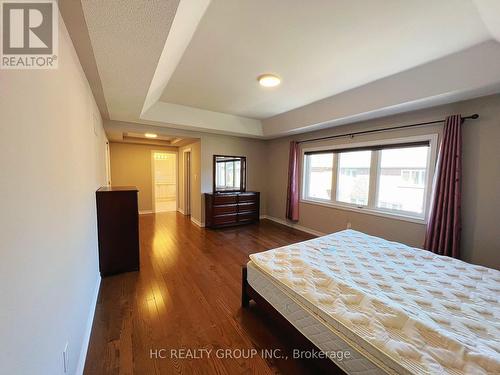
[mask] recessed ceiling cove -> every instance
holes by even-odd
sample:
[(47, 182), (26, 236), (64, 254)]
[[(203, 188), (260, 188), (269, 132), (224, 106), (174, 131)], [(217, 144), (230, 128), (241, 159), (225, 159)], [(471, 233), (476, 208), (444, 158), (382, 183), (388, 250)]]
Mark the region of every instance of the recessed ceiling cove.
[[(110, 118), (116, 120), (199, 131), (232, 134), (250, 137), (273, 137), (430, 106), (500, 91), (500, 44), (495, 38), (497, 31), (491, 22), (500, 11), (496, 3), (486, 0), (452, 0), (430, 1), (413, 0), (329, 1), (280, 0), (266, 1), (203, 0), (129, 1), (108, 0), (104, 2), (81, 0)], [(282, 83), (274, 87), (262, 87), (256, 78), (267, 73), (280, 77)]]
[[(250, 1), (214, 0), (210, 5), (185, 53), (161, 97), (161, 101), (253, 118), (263, 119), (400, 72), (472, 46), (488, 39), (490, 35), (479, 17), (471, 17), (476, 11), (471, 1), (453, 1), (453, 12), (448, 1), (436, 1), (432, 2), (389, 0), (353, 1), (254, 0)], [(283, 80), (278, 90), (263, 90), (255, 81), (255, 77), (266, 72), (277, 73)]]

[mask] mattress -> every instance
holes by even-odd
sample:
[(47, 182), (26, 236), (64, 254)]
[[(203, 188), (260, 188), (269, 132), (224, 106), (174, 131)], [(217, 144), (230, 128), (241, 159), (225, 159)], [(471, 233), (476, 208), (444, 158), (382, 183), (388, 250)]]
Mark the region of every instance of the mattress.
[[(323, 324), (326, 330), (342, 338), (344, 342), (368, 360), (363, 366), (373, 364), (385, 372), (407, 374), (500, 374), (500, 272), (375, 237), (351, 230), (347, 230), (304, 242), (251, 255), (251, 266), (267, 276), (276, 290)], [(249, 284), (254, 278), (249, 270)]]
[(296, 328), (322, 351), (329, 354), (329, 358), (348, 374), (355, 375), (375, 375), (400, 374), (374, 357), (343, 335), (318, 315), (314, 313), (286, 291), (269, 276), (259, 269), (251, 260), (247, 265), (247, 282)]

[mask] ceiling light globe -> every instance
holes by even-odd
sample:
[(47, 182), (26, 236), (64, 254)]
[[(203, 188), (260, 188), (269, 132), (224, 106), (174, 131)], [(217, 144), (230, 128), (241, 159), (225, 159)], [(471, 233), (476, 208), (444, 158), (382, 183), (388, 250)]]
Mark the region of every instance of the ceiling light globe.
[(264, 75), (260, 75), (257, 79), (260, 85), (264, 87), (274, 87), (278, 86), (281, 82), (281, 78), (275, 75), (271, 74), (262, 74)]

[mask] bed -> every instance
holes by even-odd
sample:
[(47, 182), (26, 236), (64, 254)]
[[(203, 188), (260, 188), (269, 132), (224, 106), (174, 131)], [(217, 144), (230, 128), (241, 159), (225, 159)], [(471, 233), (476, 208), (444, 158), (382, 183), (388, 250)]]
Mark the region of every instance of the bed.
[(247, 307), (250, 299), (262, 298), (298, 330), (309, 341), (326, 353), (350, 352), (348, 359), (329, 354), (329, 359), (348, 374), (500, 374), (500, 271), (467, 263), (351, 230), (346, 230), (311, 240), (251, 255), (243, 274), (242, 291), (242, 304)]

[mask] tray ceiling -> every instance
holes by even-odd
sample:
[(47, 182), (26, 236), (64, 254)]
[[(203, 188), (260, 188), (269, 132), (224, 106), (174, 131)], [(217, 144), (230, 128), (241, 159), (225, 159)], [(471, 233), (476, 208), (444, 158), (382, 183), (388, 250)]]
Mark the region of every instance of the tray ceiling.
[[(323, 1), (282, 0), (268, 1), (201, 0), (131, 1), (114, 0), (100, 1), (81, 0), (81, 23), (61, 5), (61, 10), (92, 87), (103, 87), (97, 97), (104, 116), (112, 120), (207, 132), (223, 133), (251, 137), (274, 137), (450, 102), (500, 91), (500, 45), (496, 39), (500, 34), (495, 21), (500, 17), (498, 2), (487, 0), (458, 0), (424, 1), (419, 0)], [(282, 84), (274, 88), (262, 88), (255, 79), (262, 73), (274, 73), (282, 78)]]

